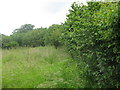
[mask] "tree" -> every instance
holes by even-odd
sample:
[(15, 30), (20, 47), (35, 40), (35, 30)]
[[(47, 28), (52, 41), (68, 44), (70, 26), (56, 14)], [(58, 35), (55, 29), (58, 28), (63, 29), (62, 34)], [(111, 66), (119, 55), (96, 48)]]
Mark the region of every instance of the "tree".
[(24, 34), (24, 36), (22, 38), (22, 42), (24, 46), (30, 46), (34, 47), (39, 46), (44, 46), (45, 45), (44, 42), (44, 36), (46, 29), (47, 28), (41, 28), (43, 27), (39, 28), (38, 28), (34, 30), (28, 32)]
[(15, 48), (19, 46), (18, 42), (14, 41), (13, 38), (14, 37), (3, 35), (2, 33), (2, 48), (4, 48), (9, 49), (14, 47)]
[(61, 45), (62, 45), (61, 36), (63, 28), (63, 26), (62, 25), (54, 24), (50, 26), (47, 31), (45, 37), (45, 44), (48, 44), (56, 46), (54, 47), (56, 48)]
[(16, 33), (24, 33), (28, 31), (33, 30), (33, 29), (35, 26), (31, 24), (27, 24), (23, 25), (19, 28), (14, 30), (13, 34)]

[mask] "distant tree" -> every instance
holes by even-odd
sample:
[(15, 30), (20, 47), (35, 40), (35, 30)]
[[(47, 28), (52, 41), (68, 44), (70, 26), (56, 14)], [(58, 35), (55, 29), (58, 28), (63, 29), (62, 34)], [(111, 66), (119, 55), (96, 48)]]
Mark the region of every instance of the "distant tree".
[(25, 47), (23, 46), (32, 47), (41, 46), (50, 45), (54, 45), (55, 47), (56, 48), (61, 45), (61, 38), (60, 40), (62, 29), (63, 31), (63, 27), (62, 25), (54, 24), (52, 25), (48, 28), (42, 28), (44, 27), (33, 29), (34, 25), (30, 24), (26, 24), (24, 25), (23, 25), (19, 28), (14, 30), (13, 34), (9, 36), (3, 35), (3, 44), (4, 48), (6, 48), (20, 46)]
[(14, 42), (15, 40), (19, 45), (20, 46), (24, 46), (23, 43), (23, 38), (25, 34), (26, 33), (15, 33), (10, 36)]
[(27, 24), (23, 25), (19, 28), (14, 30), (13, 34), (16, 33), (23, 33), (28, 31), (33, 30), (33, 29), (35, 26), (31, 24)]
[(54, 47), (56, 48), (61, 45), (61, 40), (60, 40), (62, 29), (63, 31), (63, 26), (62, 25), (54, 24), (50, 26), (47, 31), (45, 37), (45, 43), (48, 44), (56, 46)]
[(45, 44), (44, 43), (45, 39), (44, 41), (44, 37), (46, 30), (46, 28), (41, 28), (43, 27), (39, 28), (38, 28), (28, 32), (24, 34), (22, 38), (22, 42), (24, 46), (29, 46), (33, 47), (40, 46), (44, 46)]
[(10, 49), (10, 48), (19, 46), (18, 42), (14, 41), (13, 38), (14, 37), (3, 35), (2, 33), (2, 46), (1, 44), (2, 48)]

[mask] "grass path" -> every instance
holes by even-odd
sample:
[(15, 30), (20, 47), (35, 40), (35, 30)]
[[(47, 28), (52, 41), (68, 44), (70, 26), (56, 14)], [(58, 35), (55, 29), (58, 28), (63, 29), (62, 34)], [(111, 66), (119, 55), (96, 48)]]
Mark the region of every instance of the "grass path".
[(84, 87), (84, 81), (81, 77), (80, 79), (80, 74), (82, 74), (82, 69), (81, 71), (77, 68), (77, 64), (75, 60), (74, 60), (68, 55), (64, 49), (60, 48), (56, 49), (53, 47), (52, 47), (48, 46), (50, 47), (46, 47), (28, 48), (22, 48), (7, 50), (3, 50), (2, 67), (2, 87), (5, 88), (80, 88)]

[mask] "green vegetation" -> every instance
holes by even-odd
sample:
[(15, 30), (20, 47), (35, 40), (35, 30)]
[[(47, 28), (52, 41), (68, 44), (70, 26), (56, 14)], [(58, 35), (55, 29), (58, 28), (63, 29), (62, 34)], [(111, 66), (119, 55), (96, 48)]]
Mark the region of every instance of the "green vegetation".
[(67, 19), (65, 23), (64, 22), (65, 29), (63, 35), (65, 38), (65, 43), (68, 50), (73, 57), (74, 58), (80, 61), (80, 62), (83, 61), (86, 63), (85, 67), (86, 72), (85, 70), (86, 81), (89, 83), (85, 86), (90, 85), (89, 87), (97, 87), (102, 88), (102, 87), (106, 88), (113, 87), (111, 88), (118, 87), (116, 88), (120, 87), (120, 77), (119, 79), (120, 73), (120, 29), (119, 24), (120, 26), (120, 17), (119, 12), (120, 14), (119, 2), (88, 2), (88, 6), (82, 5), (76, 4), (78, 3), (73, 3), (72, 8), (70, 11), (70, 14), (67, 15)]
[(2, 87), (2, 50), (0, 48), (0, 90)]
[(84, 87), (84, 83), (83, 78), (79, 77), (80, 73), (82, 74), (83, 69), (82, 71), (82, 68), (80, 72), (79, 68), (77, 66), (77, 62), (70, 57), (66, 52), (64, 48), (60, 48), (56, 49), (53, 47), (47, 46), (49, 47), (45, 47), (27, 48), (20, 48), (8, 50), (3, 50), (3, 88), (75, 88), (79, 87), (83, 88)]
[[(26, 24), (17, 29), (15, 29), (12, 35), (8, 36), (2, 34), (3, 61), (3, 87), (32, 87), (36, 88), (45, 87), (58, 87), (73, 88), (73, 87), (77, 88), (81, 87), (102, 88), (119, 88), (120, 86), (120, 42), (119, 43), (120, 37), (120, 26), (119, 28), (120, 22), (120, 2), (87, 2), (87, 6), (82, 4), (74, 2), (71, 7), (67, 16), (66, 20), (63, 24), (59, 25), (58, 24), (54, 24), (47, 28), (42, 28), (44, 27), (34, 29), (34, 25), (30, 24)], [(51, 45), (56, 48), (50, 47), (46, 47)], [(63, 49), (60, 47), (64, 47)]]
[(48, 28), (38, 28), (34, 29), (31, 27), (35, 26), (30, 24), (27, 24), (23, 25), (19, 28), (14, 30), (13, 34), (9, 36), (3, 35), (2, 36), (2, 48), (6, 49), (15, 48), (19, 46), (22, 47), (35, 47), (39, 46), (54, 45), (57, 49), (57, 47), (62, 45), (62, 42), (60, 37), (61, 35), (62, 30), (63, 32), (63, 27), (62, 25), (54, 24), (52, 25)]

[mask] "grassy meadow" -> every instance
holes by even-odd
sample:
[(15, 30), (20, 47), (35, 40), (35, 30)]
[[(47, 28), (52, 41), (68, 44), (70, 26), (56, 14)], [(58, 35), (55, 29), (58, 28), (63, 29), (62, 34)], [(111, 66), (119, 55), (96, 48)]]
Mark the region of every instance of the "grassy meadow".
[(0, 90), (2, 87), (2, 50), (0, 48)]
[(3, 50), (2, 53), (2, 88), (83, 88), (85, 84), (84, 85), (84, 80), (79, 76), (83, 73), (82, 71), (84, 70), (80, 70), (77, 66), (77, 62), (74, 60), (67, 54), (65, 49), (64, 48), (60, 48), (56, 49), (54, 47), (50, 46), (45, 46), (47, 47), (26, 48), (20, 48), (7, 50)]

